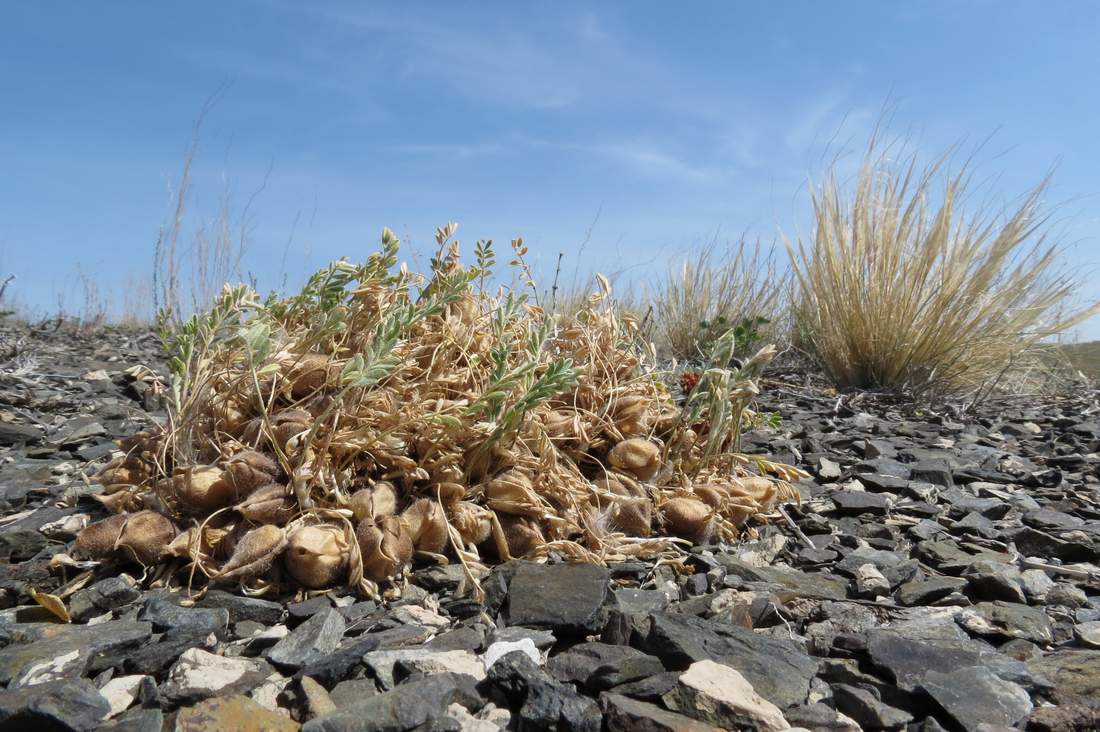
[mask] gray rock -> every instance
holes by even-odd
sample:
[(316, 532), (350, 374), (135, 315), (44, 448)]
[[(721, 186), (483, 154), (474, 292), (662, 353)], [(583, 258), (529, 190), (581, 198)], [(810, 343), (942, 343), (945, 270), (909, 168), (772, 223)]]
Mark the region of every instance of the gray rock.
[(141, 591), (135, 584), (134, 580), (127, 575), (121, 575), (103, 579), (73, 594), (69, 600), (69, 614), (74, 620), (82, 621), (94, 616), (123, 607), (141, 598)]
[(662, 709), (656, 705), (618, 694), (605, 692), (599, 698), (608, 732), (713, 732), (716, 728), (712, 725), (694, 720), (689, 717)]
[(667, 668), (684, 670), (694, 662), (709, 659), (729, 666), (741, 672), (763, 698), (783, 708), (805, 703), (809, 692), (810, 682), (817, 670), (818, 662), (809, 656), (794, 642), (770, 638), (735, 626), (727, 626), (690, 616), (666, 614), (650, 615), (650, 626), (642, 644), (642, 649), (660, 658)]
[(1029, 569), (1021, 572), (1021, 581), (1025, 594), (1030, 602), (1035, 603), (1040, 603), (1045, 601), (1048, 592), (1055, 586), (1054, 582), (1045, 571), (1037, 569)]
[(55, 659), (68, 657), (75, 653), (79, 659), (79, 665), (71, 666), (73, 676), (81, 676), (85, 670), (94, 672), (111, 666), (147, 642), (151, 638), (152, 630), (151, 624), (123, 621), (115, 621), (91, 626), (52, 626), (47, 636), (34, 642), (10, 645), (0, 650), (0, 683), (9, 683), (15, 678), (31, 673), (34, 667)]
[(222, 637), (228, 631), (229, 615), (228, 610), (216, 608), (192, 608), (180, 606), (174, 597), (154, 596), (146, 600), (138, 614), (138, 620), (149, 622), (153, 624), (154, 631), (159, 632), (170, 630), (200, 634), (214, 633)]
[(1054, 687), (1050, 694), (1058, 704), (1082, 701), (1093, 702), (1100, 697), (1100, 651), (1084, 650), (1067, 650), (1054, 652), (1026, 662), (1028, 669), (1037, 675), (1044, 677), (1053, 682)]
[(490, 694), (490, 699), (513, 710), (533, 730), (569, 729), (596, 732), (601, 729), (600, 708), (589, 698), (579, 695), (572, 685), (557, 681), (538, 668), (534, 661), (521, 651), (515, 651), (505, 655), (490, 666), (481, 688)]
[(885, 494), (873, 493), (861, 491), (836, 491), (829, 496), (835, 505), (838, 513), (849, 516), (855, 516), (866, 514), (877, 516), (882, 516), (888, 514), (892, 501)]
[(19, 730), (72, 730), (79, 732), (96, 729), (111, 711), (109, 703), (88, 680), (76, 679), (43, 683), (24, 688), (0, 690), (0, 724), (4, 729)]
[(882, 702), (880, 698), (866, 689), (844, 684), (833, 684), (832, 689), (837, 710), (854, 720), (863, 727), (869, 729), (894, 729), (902, 727), (913, 719), (912, 715)]
[(509, 587), (507, 609), (507, 624), (554, 630), (556, 635), (579, 635), (598, 632), (606, 618), (606, 605), (609, 597), (608, 584), (610, 575), (606, 568), (584, 563), (572, 563), (548, 565), (525, 562), (517, 566)]
[(288, 670), (296, 670), (336, 650), (345, 631), (345, 619), (335, 608), (330, 607), (309, 618), (271, 648), (266, 658), (277, 667)]
[(944, 710), (952, 719), (968, 732), (977, 732), (990, 726), (1013, 727), (1028, 715), (1033, 707), (1030, 697), (1022, 687), (999, 678), (986, 668), (977, 667), (954, 670), (950, 672), (929, 671), (920, 685)]
[(894, 595), (900, 604), (907, 606), (927, 605), (932, 604), (960, 590), (967, 585), (967, 581), (959, 578), (945, 576), (913, 581), (902, 584)]
[(101, 732), (162, 732), (164, 725), (164, 713), (158, 708), (136, 708), (130, 710), (108, 723), (102, 725), (97, 729)]
[(997, 601), (979, 603), (960, 612), (957, 619), (960, 625), (971, 634), (984, 637), (1003, 638), (1018, 638), (1041, 644), (1053, 642), (1053, 633), (1049, 618), (1042, 610), (1021, 604)]
[(577, 684), (591, 692), (600, 691), (666, 671), (659, 659), (627, 646), (618, 646), (597, 642), (581, 643), (564, 652), (551, 657), (547, 664), (547, 670), (557, 680)]
[(274, 625), (282, 620), (284, 613), (283, 604), (259, 598), (247, 597), (224, 591), (225, 590), (209, 590), (197, 606), (204, 608), (217, 608), (226, 610), (229, 615), (230, 622), (235, 623), (247, 620), (269, 625)]
[(42, 439), (42, 432), (38, 428), (23, 424), (0, 422), (0, 446), (33, 445), (39, 444)]

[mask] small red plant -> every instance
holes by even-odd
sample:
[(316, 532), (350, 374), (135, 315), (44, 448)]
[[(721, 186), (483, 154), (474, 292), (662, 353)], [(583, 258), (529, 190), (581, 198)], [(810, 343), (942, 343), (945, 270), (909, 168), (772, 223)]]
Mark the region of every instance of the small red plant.
[(682, 374), (679, 380), (679, 383), (683, 393), (686, 396), (690, 394), (697, 384), (700, 378), (700, 374), (698, 372), (690, 371)]

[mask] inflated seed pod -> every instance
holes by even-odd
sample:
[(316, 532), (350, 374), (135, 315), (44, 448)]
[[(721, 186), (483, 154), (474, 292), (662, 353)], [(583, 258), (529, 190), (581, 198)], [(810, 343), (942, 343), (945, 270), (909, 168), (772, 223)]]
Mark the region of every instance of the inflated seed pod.
[(235, 506), (235, 510), (251, 522), (262, 524), (271, 524), (280, 526), (288, 522), (294, 517), (298, 510), (297, 502), (287, 487), (277, 483), (272, 483), (256, 490), (243, 501)]
[(724, 490), (722, 486), (713, 484), (694, 485), (691, 491), (705, 503), (713, 509), (718, 510), (728, 503), (729, 499), (729, 494)]
[(78, 533), (75, 542), (74, 554), (95, 559), (100, 559), (109, 555), (114, 549), (115, 545), (121, 534), (127, 519), (127, 515), (117, 514), (89, 525)]
[(434, 499), (420, 498), (402, 512), (401, 517), (407, 526), (415, 547), (419, 551), (434, 553), (440, 553), (446, 548), (448, 536), (447, 521), (441, 506)]
[(545, 537), (540, 527), (532, 520), (517, 516), (503, 514), (499, 517), (509, 552), (513, 558), (522, 558), (534, 549), (546, 543)]
[(334, 366), (336, 369), (335, 373), (339, 374), (339, 368), (334, 365), (328, 357), (318, 354), (309, 353), (297, 357), (291, 363), (287, 372), (291, 388), (291, 396), (296, 399), (304, 398), (326, 387), (331, 382)]
[(456, 529), (466, 544), (479, 544), (489, 539), (492, 531), (491, 511), (484, 507), (467, 501), (463, 501), (452, 505), (449, 509), (451, 513), (450, 522)]
[(542, 418), (544, 428), (548, 436), (552, 438), (566, 438), (573, 437), (576, 432), (575, 426), (576, 416), (576, 412), (569, 412), (558, 410), (545, 413)]
[(713, 531), (713, 510), (705, 503), (699, 499), (681, 496), (670, 499), (660, 507), (661, 514), (670, 532), (677, 536), (699, 543), (706, 541)]
[(115, 548), (136, 559), (144, 565), (151, 565), (158, 561), (162, 553), (176, 536), (177, 530), (173, 523), (166, 517), (154, 511), (145, 510), (127, 516), (121, 533), (115, 543)]
[(267, 572), (274, 561), (285, 548), (287, 544), (285, 530), (271, 525), (263, 525), (248, 531), (237, 543), (232, 554), (213, 578), (219, 581), (233, 581), (257, 577)]
[(319, 589), (332, 586), (341, 580), (348, 568), (349, 548), (342, 528), (330, 525), (303, 526), (295, 530), (288, 536), (284, 562), (289, 574), (304, 587), (310, 589)]
[(616, 444), (609, 453), (608, 460), (611, 465), (644, 481), (653, 478), (660, 468), (660, 448), (654, 443), (642, 438), (631, 438)]
[(96, 478), (99, 483), (105, 486), (124, 485), (139, 485), (151, 476), (147, 466), (140, 459), (129, 457), (121, 457), (113, 460), (100, 471)]
[(648, 497), (630, 497), (617, 500), (612, 515), (611, 526), (629, 536), (646, 537), (651, 534), (652, 514), (652, 503)]
[(380, 582), (397, 574), (408, 564), (414, 551), (413, 541), (406, 525), (398, 516), (386, 516), (377, 521), (368, 518), (360, 522), (356, 530), (356, 538), (361, 552), (364, 576), (376, 582)]
[(394, 514), (396, 510), (397, 500), (397, 493), (393, 484), (388, 481), (376, 481), (373, 485), (359, 490), (352, 494), (349, 507), (353, 512), (357, 522), (369, 518), (377, 519)]
[(270, 457), (254, 450), (245, 450), (231, 457), (225, 464), (225, 470), (231, 483), (236, 491), (236, 496), (238, 500), (245, 497), (258, 488), (272, 483), (278, 472), (278, 466)]
[(172, 488), (177, 498), (184, 504), (195, 509), (214, 510), (233, 504), (236, 500), (236, 491), (225, 472), (217, 467), (209, 466), (182, 470), (172, 477)]
[(272, 430), (276, 442), (281, 449), (286, 450), (288, 441), (304, 432), (308, 432), (312, 425), (313, 417), (309, 412), (299, 409), (290, 409), (276, 414), (271, 420)]

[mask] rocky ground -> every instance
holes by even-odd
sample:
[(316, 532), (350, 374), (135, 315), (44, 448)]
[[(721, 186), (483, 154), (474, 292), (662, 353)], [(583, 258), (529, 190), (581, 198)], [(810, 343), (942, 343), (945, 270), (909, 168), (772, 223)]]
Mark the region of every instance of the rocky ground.
[[(484, 581), (485, 602), (476, 602), (455, 566), (417, 567), (401, 600), (385, 605), (337, 593), (295, 602), (209, 591), (197, 601), (148, 586), (137, 565), (128, 573), (52, 565), (82, 525), (103, 515), (85, 479), (109, 456), (113, 438), (133, 433), (160, 415), (158, 401), (136, 365), (159, 366), (155, 337), (111, 332), (88, 335), (0, 327), (0, 686), (0, 729), (227, 730), (711, 730), (942, 730), (1091, 730), (1100, 728), (1100, 407), (1097, 393), (1083, 389), (1065, 398), (996, 400), (965, 420), (865, 397), (838, 398), (806, 387), (772, 385), (764, 403), (784, 416), (780, 430), (748, 435), (745, 447), (803, 466), (815, 476), (801, 484), (804, 501), (760, 528), (756, 539), (735, 546), (698, 548), (677, 563), (626, 562), (607, 567), (516, 562), (499, 567)], [(61, 596), (74, 622), (63, 624), (32, 597), (32, 590)]]

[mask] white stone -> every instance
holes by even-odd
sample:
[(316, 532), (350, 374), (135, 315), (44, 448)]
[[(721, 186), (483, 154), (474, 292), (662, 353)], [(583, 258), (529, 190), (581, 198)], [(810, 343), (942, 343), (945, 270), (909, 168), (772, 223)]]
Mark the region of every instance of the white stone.
[(90, 371), (82, 375), (81, 379), (88, 381), (107, 381), (111, 378), (109, 374), (106, 370), (100, 369), (96, 370)]
[(144, 679), (151, 678), (145, 675), (129, 675), (112, 678), (98, 690), (107, 700), (111, 708), (107, 718), (116, 716), (127, 710), (131, 705), (139, 692)]
[(389, 689), (395, 687), (394, 671), (397, 663), (402, 662), (416, 672), (427, 674), (451, 672), (470, 675), (480, 681), (485, 678), (485, 668), (476, 655), (465, 650), (436, 651), (419, 648), (372, 651), (364, 655), (363, 663), (373, 670), (375, 676), (384, 688)]
[(1100, 621), (1083, 622), (1074, 626), (1074, 633), (1078, 640), (1085, 645), (1094, 648), (1100, 648)]
[(259, 663), (251, 659), (223, 657), (198, 648), (192, 648), (184, 652), (170, 670), (166, 685), (169, 697), (201, 696), (209, 697), (239, 681), (248, 673), (259, 671), (263, 668)]
[(450, 620), (430, 610), (416, 605), (405, 605), (395, 609), (391, 617), (399, 622), (406, 624), (423, 626), (438, 632), (450, 627)]
[(283, 708), (278, 705), (278, 697), (292, 680), (274, 672), (258, 686), (248, 693), (248, 697), (267, 709), (278, 712), (286, 716), (290, 716), (289, 710)]
[(538, 665), (542, 665), (542, 657), (532, 638), (524, 638), (517, 641), (498, 641), (491, 644), (482, 655), (482, 662), (486, 671), (501, 657), (513, 651), (522, 651)]
[(759, 695), (741, 673), (730, 667), (708, 660), (693, 663), (689, 669), (679, 676), (679, 683), (692, 699), (694, 708), (693, 717), (719, 719), (731, 711), (739, 716), (751, 719), (762, 732), (780, 732), (790, 727), (779, 708)]
[(500, 732), (500, 727), (492, 722), (478, 718), (472, 715), (460, 704), (456, 703), (452, 703), (447, 710), (447, 716), (459, 722), (462, 732)]

